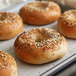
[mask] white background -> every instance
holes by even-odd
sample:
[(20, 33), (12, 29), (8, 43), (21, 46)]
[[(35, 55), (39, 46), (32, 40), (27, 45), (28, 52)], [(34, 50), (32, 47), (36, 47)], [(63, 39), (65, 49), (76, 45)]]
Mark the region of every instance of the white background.
[[(25, 0), (0, 0), (0, 9), (6, 8), (7, 7), (11, 5), (13, 5), (17, 3), (20, 3), (22, 1), (27, 1)], [(60, 3), (64, 4), (65, 6), (65, 4), (73, 7), (76, 7), (76, 0), (54, 0), (57, 1)], [(32, 0), (28, 0), (30, 1)]]

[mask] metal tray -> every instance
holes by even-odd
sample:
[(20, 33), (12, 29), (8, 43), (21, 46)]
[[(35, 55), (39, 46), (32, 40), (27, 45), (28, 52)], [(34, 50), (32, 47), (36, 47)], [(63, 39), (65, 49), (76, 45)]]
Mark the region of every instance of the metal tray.
[[(40, 65), (33, 65), (27, 64), (23, 62), (16, 57), (16, 55), (14, 51), (13, 45), (16, 38), (17, 37), (14, 38), (10, 40), (4, 41), (0, 41), (0, 50), (3, 50), (7, 52), (12, 55), (15, 59), (17, 63), (18, 69), (18, 75), (21, 76), (46, 76), (50, 75), (50, 76), (57, 72), (58, 71), (71, 63), (76, 60), (76, 40), (67, 39), (66, 37), (68, 44), (68, 51), (66, 55), (62, 58), (58, 60), (44, 64)], [(48, 25), (42, 26), (33, 26), (26, 24), (24, 24), (24, 30), (26, 30), (38, 27), (42, 27), (47, 28), (45, 27), (50, 28), (57, 30), (57, 22), (55, 22)], [(25, 4), (23, 1), (22, 3), (20, 3), (18, 4), (5, 9), (1, 10), (0, 11), (7, 11), (11, 12), (18, 13), (20, 8)], [(31, 1), (26, 1), (26, 3), (27, 3)]]

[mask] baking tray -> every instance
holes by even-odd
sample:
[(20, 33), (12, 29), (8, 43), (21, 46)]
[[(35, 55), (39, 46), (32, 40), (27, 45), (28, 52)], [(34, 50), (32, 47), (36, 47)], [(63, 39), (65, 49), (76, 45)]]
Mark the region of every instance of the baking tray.
[[(54, 74), (58, 71), (71, 63), (76, 60), (76, 40), (74, 39), (75, 40), (67, 39), (66, 37), (68, 44), (68, 51), (66, 55), (62, 58), (58, 60), (44, 64), (40, 65), (33, 65), (22, 62), (21, 60), (16, 57), (16, 54), (15, 54), (13, 45), (16, 38), (16, 37), (10, 40), (2, 41), (0, 41), (0, 50), (3, 50), (7, 52), (12, 55), (15, 59), (17, 63), (18, 71), (18, 75), (21, 76), (50, 76)], [(57, 28), (57, 22), (56, 22), (43, 26), (33, 26), (26, 24), (24, 24), (24, 30), (27, 30), (38, 27), (50, 28), (54, 29), (58, 31)], [(23, 2), (18, 4), (5, 9), (1, 10), (0, 11), (6, 11), (11, 12), (18, 13), (20, 8), (26, 3), (30, 2), (31, 1), (26, 1), (25, 3)]]

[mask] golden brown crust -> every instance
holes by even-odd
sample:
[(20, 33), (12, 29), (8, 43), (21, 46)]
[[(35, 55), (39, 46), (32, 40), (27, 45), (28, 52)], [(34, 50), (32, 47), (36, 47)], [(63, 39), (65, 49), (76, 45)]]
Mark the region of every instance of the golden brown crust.
[(15, 50), (16, 53), (19, 58), (25, 62), (33, 64), (40, 64), (55, 60), (60, 58), (64, 56), (67, 50), (67, 44), (65, 38), (58, 33), (54, 30), (45, 28), (37, 28), (35, 29), (31, 29), (33, 30), (23, 32), (20, 36), (18, 36), (14, 44)]
[(76, 38), (76, 10), (71, 10), (64, 12), (60, 18), (59, 17), (58, 24), (58, 28), (60, 33), (69, 38)]
[(32, 25), (41, 25), (48, 24), (57, 20), (58, 20), (59, 16), (60, 18), (61, 12), (60, 7), (55, 3), (50, 1), (46, 1), (40, 2), (42, 1), (35, 1), (37, 2), (33, 2), (26, 5), (21, 8), (19, 13), (21, 16), (24, 22)]
[(16, 14), (8, 12), (0, 12), (0, 40), (5, 40), (10, 39), (14, 37), (20, 33), (22, 31), (23, 27), (23, 23), (21, 17)]
[(0, 51), (0, 75), (3, 76), (18, 76), (17, 72), (17, 68), (16, 63), (13, 57), (9, 55), (9, 54), (2, 51)]

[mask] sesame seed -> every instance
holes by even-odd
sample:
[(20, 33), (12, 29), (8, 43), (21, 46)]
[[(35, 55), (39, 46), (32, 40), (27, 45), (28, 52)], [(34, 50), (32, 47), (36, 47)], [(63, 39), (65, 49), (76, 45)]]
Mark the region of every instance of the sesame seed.
[(13, 22), (16, 23), (16, 19), (20, 17), (19, 16), (13, 13), (7, 12), (1, 12), (0, 15), (0, 23), (7, 23), (5, 24)]
[[(45, 47), (46, 48), (50, 48), (52, 44), (53, 47), (54, 46), (60, 44), (60, 42), (63, 40), (60, 38), (64, 38), (60, 35), (58, 35), (60, 34), (55, 31), (47, 28), (37, 28), (29, 30), (28, 30), (24, 32), (18, 37), (20, 39), (18, 39), (21, 44), (25, 44), (25, 42), (27, 46), (29, 43), (30, 46), (28, 47), (35, 46), (35, 48)], [(45, 33), (44, 34), (44, 32), (45, 32)], [(53, 44), (54, 44), (55, 45), (53, 45)]]
[[(71, 26), (76, 26), (76, 10), (70, 10), (65, 12), (64, 12), (62, 16), (61, 15), (61, 19), (63, 19), (67, 21), (70, 27)], [(65, 23), (64, 22), (64, 24), (65, 24)]]
[(55, 6), (57, 5), (53, 2), (49, 1), (36, 1), (38, 2), (34, 2), (26, 5), (24, 5), (25, 10), (27, 7), (29, 11), (32, 12), (34, 10), (40, 12), (44, 12), (48, 11), (51, 6)]

